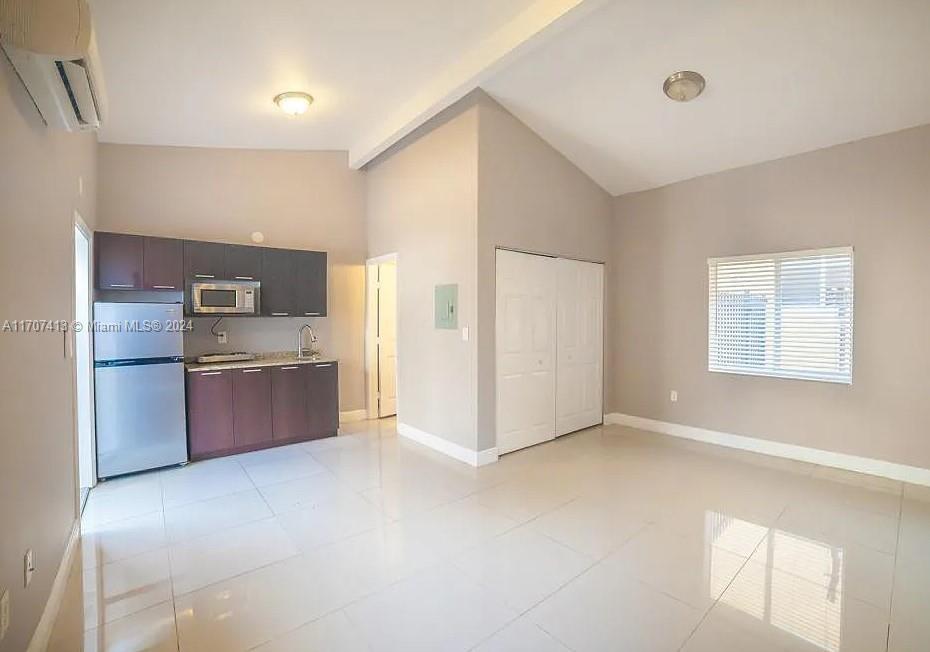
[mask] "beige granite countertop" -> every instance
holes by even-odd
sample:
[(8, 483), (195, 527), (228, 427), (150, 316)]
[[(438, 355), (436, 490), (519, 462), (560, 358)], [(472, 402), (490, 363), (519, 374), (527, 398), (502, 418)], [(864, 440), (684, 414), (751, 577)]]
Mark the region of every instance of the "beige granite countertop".
[(206, 371), (289, 365), (300, 364), (314, 364), (337, 363), (337, 359), (321, 354), (298, 359), (294, 351), (288, 352), (262, 353), (252, 360), (223, 362), (198, 363), (193, 361), (185, 363), (185, 367), (188, 372), (199, 371)]

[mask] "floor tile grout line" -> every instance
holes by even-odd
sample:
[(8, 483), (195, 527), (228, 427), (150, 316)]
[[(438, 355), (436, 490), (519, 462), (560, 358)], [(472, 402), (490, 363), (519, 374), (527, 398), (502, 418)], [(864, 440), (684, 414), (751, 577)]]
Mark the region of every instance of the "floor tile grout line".
[[(351, 617), (348, 611), (350, 607), (387, 590), (398, 584), (423, 574), (444, 564), (448, 565), (454, 569), (469, 581), (485, 590), (489, 590), (484, 585), (467, 575), (453, 563), (452, 557), (462, 554), (480, 545), (486, 544), (520, 527), (527, 524), (542, 514), (525, 522), (516, 522), (514, 525), (484, 541), (457, 551), (438, 557), (435, 561), (404, 576), (391, 581), (384, 585), (374, 590), (356, 598), (340, 606), (326, 612), (317, 617), (305, 622), (290, 630), (257, 645), (249, 649), (254, 649), (269, 642), (328, 616), (339, 611), (344, 611), (347, 618), (351, 621)], [(568, 580), (551, 594), (547, 595), (541, 602), (560, 590), (566, 585), (600, 562), (594, 562), (579, 573)], [(338, 541), (331, 542), (326, 546), (331, 546), (366, 534), (372, 530), (365, 531), (367, 532), (353, 534)], [(508, 622), (508, 624), (523, 616), (526, 613), (513, 610), (518, 614), (517, 617)], [(412, 516), (418, 516), (437, 509), (442, 506), (438, 506)], [(560, 640), (546, 631), (546, 633), (562, 643)], [(567, 504), (576, 499), (571, 499), (562, 505)], [(453, 503), (459, 501), (452, 501), (443, 506)], [(391, 524), (400, 523), (399, 519)], [(507, 607), (512, 609), (509, 604), (504, 603)], [(462, 500), (470, 496), (466, 496), (458, 500)], [(572, 650), (573, 649), (565, 645), (567, 649)], [(500, 515), (496, 510), (491, 510)], [(532, 605), (531, 609), (537, 605)]]
[[(751, 559), (762, 544), (766, 540), (766, 536), (763, 536), (756, 545), (748, 556), (746, 556), (743, 562), (727, 584), (705, 611), (696, 625), (678, 648), (678, 652), (681, 652), (688, 643), (704, 623), (707, 618), (739, 575), (749, 563)], [(765, 528), (770, 532), (786, 510), (788, 506), (787, 502), (780, 511), (778, 516), (772, 521), (772, 525)]]
[(167, 534), (167, 521), (165, 517), (165, 497), (163, 477), (160, 471), (157, 477), (162, 501), (161, 519), (165, 544), (165, 556), (167, 560), (168, 569), (169, 591), (170, 608), (172, 612), (176, 650), (180, 652), (180, 637), (175, 598), (174, 591), (174, 574)]
[[(394, 586), (430, 571), (448, 562), (448, 559), (440, 558), (433, 562), (415, 570), (409, 574), (397, 578), (344, 604), (324, 612), (316, 617), (302, 623), (297, 626), (259, 644), (249, 649), (252, 650), (265, 644), (295, 631), (309, 624), (320, 620), (340, 611), (344, 611), (347, 618), (352, 621), (347, 609), (350, 607), (385, 591)], [(371, 531), (371, 530), (362, 533), (358, 533), (345, 538), (343, 541), (361, 536)], [(340, 542), (331, 542), (328, 547)], [(301, 557), (307, 553), (301, 553)]]
[[(536, 534), (566, 549), (583, 557), (591, 562), (577, 573), (566, 580), (550, 592), (525, 609), (520, 610), (505, 602), (506, 606), (513, 609), (517, 613), (516, 617), (494, 632), (490, 634), (469, 650), (473, 650), (521, 618), (525, 617), (532, 610), (555, 595), (577, 579), (605, 560), (612, 552), (600, 558), (593, 557), (549, 536), (545, 533), (532, 528), (531, 523), (544, 516), (584, 498), (579, 495), (547, 511), (542, 512), (525, 522), (518, 522), (505, 530), (484, 541), (450, 555), (449, 563), (455, 567), (470, 580), (483, 589), (489, 591), (493, 596), (495, 592), (493, 588), (482, 582), (471, 577), (452, 560), (451, 556), (460, 557), (482, 545), (486, 545), (524, 526), (528, 527)], [(537, 623), (532, 623), (567, 649), (573, 652), (572, 648)]]
[(901, 533), (903, 526), (903, 515), (904, 495), (907, 488), (902, 484), (899, 500), (898, 521), (896, 536), (894, 559), (892, 574), (891, 594), (890, 596), (887, 614), (887, 622), (885, 648), (886, 652), (890, 649), (890, 645), (892, 625), (892, 616), (894, 608), (895, 589), (897, 584), (899, 551), (901, 538)]
[[(499, 537), (505, 536), (509, 532), (526, 525), (542, 536), (560, 545), (577, 553), (587, 556), (587, 553), (577, 550), (569, 544), (564, 543), (552, 537), (545, 533), (535, 529), (537, 522), (549, 514), (563, 507), (584, 497), (585, 494), (574, 496), (563, 503), (549, 508), (524, 521), (515, 522), (504, 530), (495, 534), (490, 538), (478, 543), (471, 547), (479, 546), (494, 540)], [(364, 595), (354, 599), (339, 607), (329, 610), (322, 615), (303, 623), (295, 629), (302, 627), (309, 623), (341, 610), (346, 610), (354, 605), (358, 602), (369, 598), (374, 595), (387, 590), (399, 583), (411, 579), (421, 573), (424, 573), (440, 564), (447, 562), (455, 556), (453, 554), (442, 557), (426, 566), (407, 575), (403, 575), (397, 579), (387, 583)], [(496, 485), (478, 486), (471, 485), (466, 493), (444, 501), (421, 512), (416, 512), (408, 514), (401, 513), (400, 517), (390, 522), (397, 524), (413, 520), (420, 516), (428, 516), (457, 503), (481, 493), (481, 492), (512, 480), (513, 479), (503, 480)], [(746, 572), (746, 566), (759, 549), (760, 546), (765, 540), (764, 536), (754, 547), (727, 583), (720, 593), (702, 615), (697, 624), (685, 640), (682, 647), (686, 646), (689, 641), (693, 639), (694, 635), (703, 626), (711, 612), (719, 602), (724, 593), (730, 589), (735, 581), (741, 573)], [(527, 614), (530, 611), (541, 603), (563, 590), (569, 584), (575, 581), (580, 576), (590, 571), (591, 568), (602, 562), (609, 557), (612, 552), (609, 552), (599, 559), (595, 559), (593, 563), (582, 570), (578, 574), (567, 580), (552, 592), (527, 609), (519, 613), (517, 617), (509, 621), (510, 622), (500, 629), (503, 629)], [(903, 528), (903, 508), (904, 496), (902, 490), (898, 497), (898, 519), (895, 538), (896, 538), (893, 557), (896, 569), (899, 557), (900, 545)], [(162, 511), (150, 512), (148, 514), (160, 513), (163, 527), (167, 527), (165, 517), (167, 511), (165, 502), (166, 498), (164, 490), (163, 478), (159, 477), (159, 485), (162, 502)], [(769, 522), (765, 529), (770, 531), (775, 528), (778, 522), (783, 516), (787, 508), (787, 505), (782, 507), (774, 521)], [(172, 589), (171, 603), (175, 608), (175, 629), (178, 648), (180, 649), (178, 624), (177, 619), (177, 610), (175, 602), (176, 598)], [(495, 508), (484, 505), (479, 502), (477, 503), (483, 508), (507, 518), (511, 518), (505, 513)], [(338, 476), (326, 465), (320, 462), (328, 474), (335, 477), (338, 480), (343, 480), (344, 476)], [(366, 496), (360, 491), (351, 486), (345, 487), (354, 494), (366, 500)], [(342, 541), (353, 538), (354, 535), (347, 537), (341, 537), (326, 545), (338, 545)], [(886, 632), (886, 650), (890, 644), (890, 628)], [(261, 490), (253, 480), (252, 484), (264, 500), (264, 495)], [(388, 459), (385, 452), (386, 447), (378, 457), (383, 461)], [(540, 625), (534, 624), (538, 629), (547, 634), (552, 634)], [(613, 550), (620, 548), (627, 543), (632, 538), (631, 536)], [(384, 488), (386, 478), (382, 476), (379, 487)], [(237, 460), (238, 466), (244, 470), (248, 476), (247, 470), (243, 464)], [(810, 475), (813, 476), (816, 474), (817, 466), (811, 468)], [(271, 511), (273, 515), (267, 518), (274, 518), (278, 516), (272, 509)], [(304, 555), (308, 554), (301, 549), (297, 555)], [(170, 568), (170, 573), (172, 577), (172, 584), (174, 577), (173, 568)], [(892, 589), (892, 598), (894, 595), (894, 578), (893, 576)], [(559, 641), (558, 637), (551, 635), (554, 640)], [(288, 557), (281, 561), (285, 561), (294, 557)], [(273, 638), (276, 638), (281, 635), (276, 633)], [(264, 503), (270, 507), (266, 498)], [(357, 536), (361, 536), (365, 533), (357, 533)], [(261, 568), (278, 562), (275, 562), (258, 568)], [(678, 600), (673, 595), (668, 597)], [(243, 573), (232, 577), (239, 577)], [(879, 552), (887, 554), (884, 550)], [(348, 617), (347, 610), (345, 615)], [(206, 501), (212, 499), (203, 499)], [(231, 578), (225, 578), (223, 581)], [(869, 546), (863, 546), (869, 548)]]
[(184, 597), (211, 587), (240, 578), (251, 573), (266, 569), (280, 563), (293, 560), (304, 555), (298, 548), (297, 552), (286, 556), (237, 573), (208, 583), (172, 596), (178, 598)]

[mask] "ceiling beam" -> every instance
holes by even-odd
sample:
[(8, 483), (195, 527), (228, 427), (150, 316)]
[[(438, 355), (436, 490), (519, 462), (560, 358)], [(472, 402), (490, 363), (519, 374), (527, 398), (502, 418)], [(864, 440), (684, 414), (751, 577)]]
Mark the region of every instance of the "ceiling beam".
[(412, 97), (387, 115), (380, 125), (355, 143), (349, 150), (349, 165), (357, 169), (363, 167), (427, 121), (465, 96), (519, 56), (540, 45), (604, 4), (609, 0), (539, 0), (459, 57), (455, 63), (444, 70)]

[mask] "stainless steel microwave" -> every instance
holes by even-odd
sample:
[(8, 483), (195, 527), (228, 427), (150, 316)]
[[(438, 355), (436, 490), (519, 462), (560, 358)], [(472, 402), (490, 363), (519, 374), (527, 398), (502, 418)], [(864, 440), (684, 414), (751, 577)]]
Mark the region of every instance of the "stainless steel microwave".
[(240, 315), (258, 315), (260, 311), (260, 282), (256, 281), (213, 280), (191, 283), (191, 310), (193, 314)]

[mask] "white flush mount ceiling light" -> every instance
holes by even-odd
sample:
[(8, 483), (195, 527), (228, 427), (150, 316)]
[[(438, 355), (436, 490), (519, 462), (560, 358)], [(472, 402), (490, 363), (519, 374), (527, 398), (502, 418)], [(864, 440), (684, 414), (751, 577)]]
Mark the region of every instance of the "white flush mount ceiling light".
[(704, 89), (706, 83), (704, 77), (698, 73), (693, 71), (678, 71), (669, 76), (665, 81), (663, 85), (663, 91), (667, 97), (678, 102), (687, 102), (694, 99), (701, 94)]
[(308, 110), (313, 101), (313, 97), (307, 93), (293, 91), (295, 92), (287, 92), (277, 95), (274, 99), (275, 104), (285, 113), (292, 116), (302, 115)]

